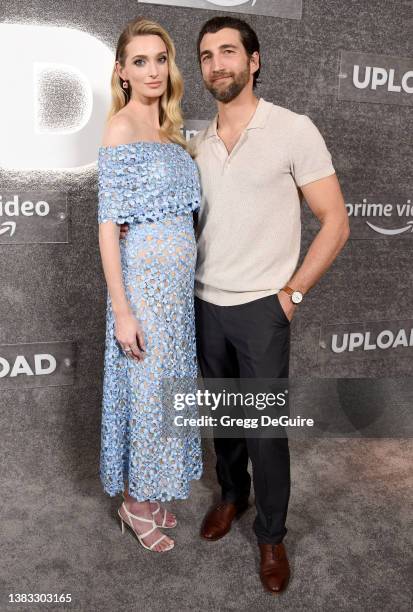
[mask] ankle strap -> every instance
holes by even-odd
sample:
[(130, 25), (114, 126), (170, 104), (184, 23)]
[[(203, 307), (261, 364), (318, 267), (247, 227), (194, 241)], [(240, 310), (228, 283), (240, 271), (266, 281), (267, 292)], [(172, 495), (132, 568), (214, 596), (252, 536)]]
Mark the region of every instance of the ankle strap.
[(128, 510), (124, 502), (123, 503), (122, 505), (126, 513), (129, 518), (131, 517), (141, 521), (146, 522), (153, 523), (153, 519), (149, 519), (135, 515), (128, 511)]

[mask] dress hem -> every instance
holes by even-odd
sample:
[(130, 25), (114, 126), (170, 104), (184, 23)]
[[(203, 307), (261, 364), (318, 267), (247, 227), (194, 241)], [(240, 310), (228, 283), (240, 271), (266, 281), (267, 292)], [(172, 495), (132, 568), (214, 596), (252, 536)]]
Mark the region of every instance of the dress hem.
[[(156, 497), (144, 498), (136, 497), (131, 495), (137, 502), (150, 501), (167, 502), (177, 500), (185, 500), (189, 498), (190, 492), (186, 495), (171, 495)], [(125, 488), (125, 485), (122, 486), (124, 487), (111, 490), (103, 486), (103, 491), (111, 497), (115, 497), (118, 495), (122, 494)], [(188, 479), (188, 484), (193, 480), (200, 480), (203, 474), (202, 470), (201, 473)]]

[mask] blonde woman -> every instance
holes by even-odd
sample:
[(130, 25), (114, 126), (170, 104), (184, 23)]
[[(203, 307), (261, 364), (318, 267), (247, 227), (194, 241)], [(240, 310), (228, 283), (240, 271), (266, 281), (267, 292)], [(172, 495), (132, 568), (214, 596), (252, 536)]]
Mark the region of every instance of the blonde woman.
[[(166, 436), (161, 428), (168, 416), (162, 398), (162, 379), (195, 378), (197, 373), (193, 305), (193, 294), (196, 247), (193, 226), (193, 212), (199, 208), (200, 188), (197, 167), (188, 152), (180, 130), (182, 119), (180, 104), (183, 93), (183, 81), (175, 62), (175, 48), (170, 36), (159, 24), (141, 18), (127, 24), (118, 41), (112, 80), (112, 107), (98, 156), (99, 196), (98, 216), (100, 253), (108, 290), (104, 373), (100, 475), (104, 490), (111, 497), (123, 492), (124, 501), (118, 511), (123, 532), (126, 523), (144, 547), (155, 552), (165, 552), (174, 547), (174, 540), (161, 530), (177, 526), (176, 518), (160, 502), (188, 498), (190, 480), (200, 478), (202, 471), (201, 446), (198, 432), (191, 430), (180, 436)], [(119, 241), (120, 223), (130, 224), (126, 239)]]

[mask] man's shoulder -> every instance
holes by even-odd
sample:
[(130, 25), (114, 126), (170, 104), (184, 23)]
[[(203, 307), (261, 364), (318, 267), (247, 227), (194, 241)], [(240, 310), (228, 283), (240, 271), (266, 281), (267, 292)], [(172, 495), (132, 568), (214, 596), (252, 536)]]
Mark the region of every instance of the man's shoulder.
[(283, 137), (289, 142), (293, 140), (297, 141), (308, 138), (311, 139), (317, 137), (320, 133), (317, 126), (309, 115), (297, 112), (279, 105), (268, 103), (268, 113), (266, 121), (266, 129), (269, 134), (276, 133), (277, 137)]
[(268, 118), (270, 122), (274, 125), (286, 125), (290, 127), (300, 121), (302, 117), (306, 117), (306, 115), (296, 112), (288, 108), (266, 101), (268, 112)]

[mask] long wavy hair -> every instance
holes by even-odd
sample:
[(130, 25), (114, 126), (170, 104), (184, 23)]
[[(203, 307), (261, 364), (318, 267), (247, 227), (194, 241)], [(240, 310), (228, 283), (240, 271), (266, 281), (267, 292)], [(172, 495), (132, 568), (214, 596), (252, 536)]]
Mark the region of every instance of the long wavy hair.
[[(118, 40), (116, 51), (116, 59), (124, 68), (126, 59), (126, 47), (133, 37), (150, 34), (159, 36), (163, 41), (167, 49), (167, 57), (169, 73), (167, 87), (160, 100), (159, 111), (160, 133), (168, 140), (187, 148), (187, 143), (180, 130), (183, 125), (183, 119), (181, 107), (181, 102), (184, 91), (184, 85), (182, 76), (175, 62), (176, 54), (175, 45), (166, 30), (156, 22), (140, 17), (127, 23)], [(130, 99), (131, 93), (130, 83), (127, 89), (122, 88), (123, 81), (116, 72), (116, 63), (113, 69), (111, 81), (112, 101), (111, 107), (107, 118), (108, 120), (126, 105)]]

